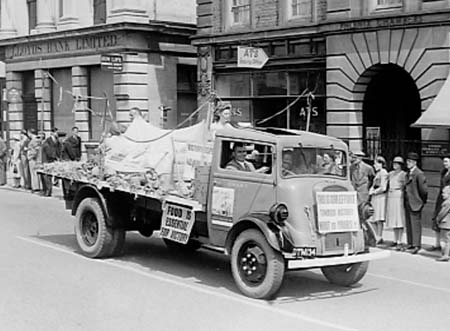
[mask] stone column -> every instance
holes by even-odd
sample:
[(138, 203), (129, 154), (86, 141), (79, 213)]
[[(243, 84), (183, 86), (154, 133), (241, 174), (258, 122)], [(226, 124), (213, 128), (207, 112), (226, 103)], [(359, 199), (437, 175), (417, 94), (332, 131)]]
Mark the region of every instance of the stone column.
[(0, 7), (0, 15), (1, 13), (0, 22), (1, 23), (0, 30), (0, 38), (7, 38), (14, 37), (17, 33), (16, 29), (13, 27), (12, 22), (12, 17), (9, 15), (12, 15), (13, 7), (14, 6), (13, 1), (15, 0), (1, 0)]
[[(85, 98), (81, 98), (79, 102), (78, 108), (75, 114), (75, 124), (79, 129), (80, 138), (85, 142), (89, 141), (90, 136), (89, 129), (89, 111), (87, 110), (88, 104), (88, 100)], [(76, 66), (72, 68), (72, 94), (80, 96), (88, 96), (88, 71), (87, 67)], [(84, 143), (83, 148), (84, 150)]]
[(125, 22), (148, 23), (149, 21), (149, 17), (147, 14), (145, 1), (141, 0), (111, 0), (111, 9), (107, 19), (107, 23)]
[(62, 3), (63, 9), (62, 7), (63, 14), (58, 23), (58, 30), (72, 29), (78, 27), (79, 27), (79, 19), (77, 11), (77, 1), (71, 0), (63, 0)]
[(37, 0), (37, 23), (36, 27), (35, 32), (40, 33), (50, 32), (56, 30), (54, 15), (54, 8), (52, 0)]
[(38, 131), (44, 130), (47, 134), (47, 137), (51, 129), (52, 122), (51, 105), (51, 82), (45, 70), (35, 69), (35, 96), (37, 104), (38, 117)]
[[(9, 137), (20, 134), (20, 131), (23, 127), (23, 102), (20, 96), (16, 101), (8, 103), (8, 122)], [(16, 89), (21, 95), (22, 91), (22, 75), (18, 72), (14, 72), (6, 70), (6, 88), (8, 92), (11, 89)]]

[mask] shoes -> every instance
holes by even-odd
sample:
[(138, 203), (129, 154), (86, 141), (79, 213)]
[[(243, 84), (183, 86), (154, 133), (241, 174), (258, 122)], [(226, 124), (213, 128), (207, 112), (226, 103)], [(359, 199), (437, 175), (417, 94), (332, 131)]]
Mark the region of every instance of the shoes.
[(376, 243), (378, 245), (380, 245), (384, 243), (384, 241), (381, 237)]
[(392, 247), (396, 247), (398, 244), (395, 242), (394, 242), (389, 246)]
[(399, 244), (398, 246), (397, 244), (396, 251), (402, 251), (402, 252), (406, 250), (406, 249), (403, 245)]
[(441, 262), (448, 262), (450, 259), (448, 256), (441, 256), (441, 257), (436, 259), (436, 261)]
[(429, 252), (436, 251), (441, 251), (442, 248), (439, 246), (432, 246), (428, 248), (427, 247), (426, 251), (431, 251)]
[(416, 254), (420, 251), (421, 247), (415, 247), (411, 252), (411, 254)]

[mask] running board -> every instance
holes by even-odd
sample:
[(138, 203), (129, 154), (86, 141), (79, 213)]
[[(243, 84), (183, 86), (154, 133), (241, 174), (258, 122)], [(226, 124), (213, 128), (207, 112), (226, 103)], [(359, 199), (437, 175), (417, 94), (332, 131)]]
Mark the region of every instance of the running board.
[(218, 252), (224, 254), (225, 254), (225, 248), (217, 246), (206, 244), (202, 244), (201, 247), (202, 248), (213, 251)]

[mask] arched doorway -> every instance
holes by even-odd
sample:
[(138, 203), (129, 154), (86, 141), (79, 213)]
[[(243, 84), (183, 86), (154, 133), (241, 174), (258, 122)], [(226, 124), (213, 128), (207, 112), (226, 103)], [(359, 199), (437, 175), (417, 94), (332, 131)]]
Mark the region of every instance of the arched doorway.
[(420, 153), (421, 135), (420, 129), (411, 128), (410, 125), (415, 122), (421, 113), (421, 101), (419, 92), (415, 83), (409, 74), (402, 68), (394, 64), (380, 64), (372, 67), (366, 71), (363, 77), (367, 84), (363, 101), (363, 111), (364, 141), (366, 151), (372, 158), (378, 154), (384, 155), (388, 162), (396, 155), (400, 155), (404, 156), (409, 152), (414, 151)]

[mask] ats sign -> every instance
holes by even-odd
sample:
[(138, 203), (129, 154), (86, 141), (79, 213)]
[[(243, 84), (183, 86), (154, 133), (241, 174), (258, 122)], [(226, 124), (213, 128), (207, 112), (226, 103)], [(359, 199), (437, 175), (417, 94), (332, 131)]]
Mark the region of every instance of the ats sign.
[(262, 48), (238, 46), (238, 67), (243, 67), (261, 69), (265, 65), (269, 58)]

